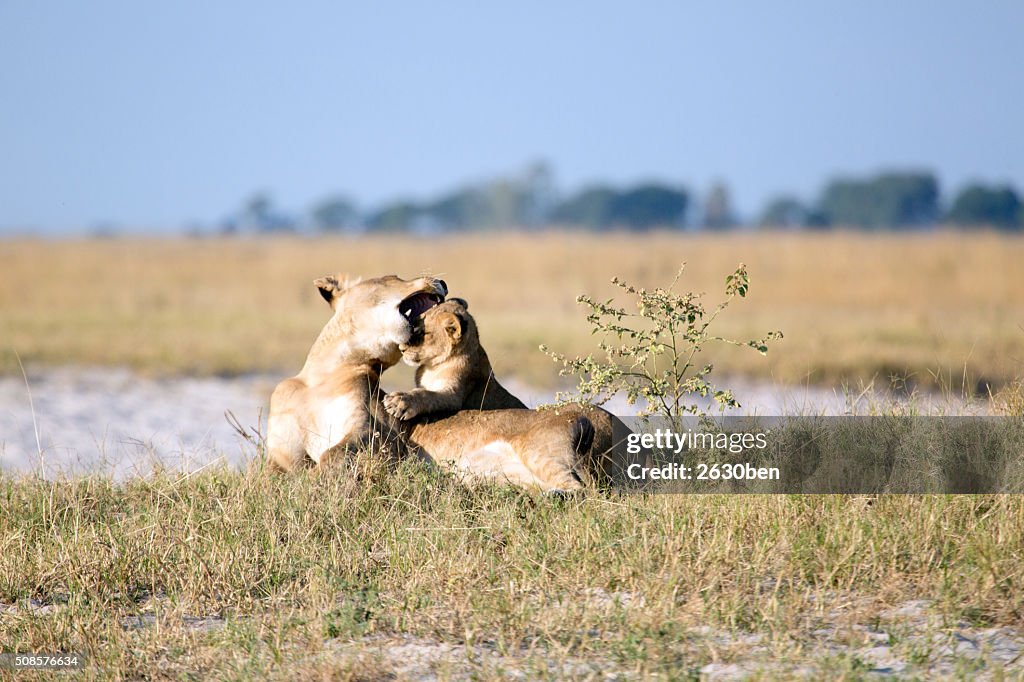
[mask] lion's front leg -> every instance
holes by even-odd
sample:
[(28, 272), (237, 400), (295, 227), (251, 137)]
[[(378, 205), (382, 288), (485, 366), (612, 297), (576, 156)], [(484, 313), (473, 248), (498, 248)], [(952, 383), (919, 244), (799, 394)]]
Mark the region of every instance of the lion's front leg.
[(349, 456), (368, 446), (373, 432), (372, 412), (368, 408), (369, 396), (354, 393), (321, 401), (317, 414), (305, 434), (307, 452), (312, 460), (319, 465), (325, 465), (327, 460), (335, 460)]
[(307, 466), (310, 462), (306, 448), (305, 429), (303, 428), (302, 415), (305, 405), (304, 401), (307, 389), (305, 383), (293, 378), (280, 382), (271, 396), (266, 445), (267, 465), (268, 471), (281, 472), (290, 472)]
[(439, 412), (455, 411), (462, 407), (462, 394), (457, 392), (434, 392), (420, 387), (408, 392), (394, 392), (385, 396), (383, 400), (384, 406), (389, 414), (400, 420), (409, 420), (421, 415)]
[(366, 409), (358, 423), (343, 439), (332, 448), (332, 456), (344, 455), (349, 456), (364, 453), (389, 460), (396, 461), (405, 457), (408, 450), (405, 433), (401, 423), (385, 410), (383, 392), (376, 390), (367, 398)]

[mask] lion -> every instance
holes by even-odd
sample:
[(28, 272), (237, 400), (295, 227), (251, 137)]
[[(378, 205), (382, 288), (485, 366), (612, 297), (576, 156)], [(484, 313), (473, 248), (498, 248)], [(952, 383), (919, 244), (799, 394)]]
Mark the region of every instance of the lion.
[(547, 491), (572, 491), (586, 487), (588, 474), (584, 460), (593, 445), (594, 427), (586, 415), (548, 412), (523, 409), (486, 410), (463, 410), (455, 413), (426, 416), (405, 422), (407, 442), (422, 455), (443, 466), (448, 466), (471, 479), (490, 479)]
[(374, 433), (382, 428), (389, 442), (400, 449), (401, 441), (395, 438), (396, 426), (383, 408), (379, 375), (400, 360), (399, 344), (408, 343), (423, 312), (443, 301), (448, 291), (444, 280), (425, 277), (407, 281), (392, 275), (349, 284), (345, 276), (326, 276), (313, 281), (322, 296), (335, 312), (316, 339), (299, 374), (278, 384), (271, 396), (268, 422), (267, 451), (270, 464), (276, 469), (291, 471), (311, 463), (320, 464), (326, 453), (365, 447)]
[[(466, 412), (416, 423), (402, 422), (390, 416), (384, 408), (385, 393), (380, 388), (380, 374), (401, 359), (400, 345), (408, 344), (421, 323), (422, 314), (444, 301), (448, 286), (441, 280), (427, 277), (406, 281), (392, 275), (348, 284), (343, 276), (327, 276), (314, 283), (335, 312), (313, 345), (299, 374), (280, 383), (272, 393), (268, 423), (267, 452), (270, 468), (289, 472), (312, 464), (323, 465), (334, 455), (367, 447), (373, 437), (381, 433), (386, 451), (398, 457), (416, 455), (438, 463), (449, 463), (472, 477), (504, 479), (520, 485), (565, 490), (582, 487), (581, 481), (575, 470), (579, 457), (590, 449), (594, 429), (589, 420), (578, 415), (545, 414), (527, 410), (494, 411), (485, 418)], [(527, 467), (519, 456), (525, 449), (536, 453), (539, 459)]]
[[(405, 363), (416, 368), (416, 388), (408, 392), (392, 392), (384, 400), (384, 405), (389, 414), (401, 420), (411, 420), (420, 416), (463, 410), (487, 411), (527, 407), (524, 403), (501, 385), (495, 377), (489, 358), (480, 341), (477, 323), (468, 310), (468, 303), (462, 298), (452, 298), (426, 311), (422, 318), (422, 329), (408, 342), (399, 346)], [(628, 456), (624, 446), (630, 431), (620, 419), (599, 407), (571, 404), (558, 407), (554, 413), (587, 418), (594, 430), (593, 442), (585, 465), (591, 480), (610, 482), (622, 479), (628, 464), (637, 459)]]
[(468, 311), (468, 304), (464, 299), (452, 298), (427, 311), (423, 317), (422, 331), (408, 343), (398, 345), (405, 363), (416, 368), (416, 388), (408, 392), (392, 392), (384, 400), (385, 409), (393, 416), (402, 420), (414, 419), (417, 415), (465, 409), (491, 410), (496, 409), (527, 409), (526, 405), (503, 387), (496, 379), (488, 356), (480, 343), (476, 322)]

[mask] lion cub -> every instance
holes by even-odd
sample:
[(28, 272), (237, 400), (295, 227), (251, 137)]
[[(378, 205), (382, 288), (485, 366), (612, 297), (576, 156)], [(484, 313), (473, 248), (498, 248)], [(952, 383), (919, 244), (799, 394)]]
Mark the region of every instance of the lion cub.
[[(411, 391), (391, 393), (384, 398), (384, 407), (389, 414), (403, 420), (411, 420), (419, 416), (463, 410), (487, 411), (527, 407), (496, 381), (487, 355), (480, 343), (476, 324), (464, 299), (451, 298), (426, 312), (422, 317), (423, 328), (415, 333), (408, 343), (399, 345), (405, 363), (416, 367), (416, 388)], [(571, 466), (578, 471), (587, 471), (595, 482), (629, 481), (625, 474), (631, 463), (651, 464), (647, 453), (631, 454), (625, 447), (631, 431), (622, 420), (598, 406), (565, 405), (551, 411), (578, 420), (571, 438), (576, 445), (577, 461)], [(529, 460), (528, 448), (519, 454)]]
[(468, 312), (468, 305), (464, 299), (452, 298), (429, 310), (422, 318), (423, 326), (422, 335), (399, 347), (406, 363), (417, 368), (416, 375), (417, 388), (407, 392), (397, 392), (387, 395), (384, 400), (385, 409), (396, 418), (408, 420), (421, 415), (465, 409), (488, 410), (518, 408), (526, 408), (525, 404), (506, 390), (495, 378), (488, 356), (480, 344), (477, 326), (474, 319)]
[[(594, 426), (586, 416), (575, 414), (540, 413), (530, 410), (496, 381), (488, 356), (480, 345), (477, 327), (463, 299), (452, 298), (432, 308), (421, 316), (422, 326), (407, 344), (399, 344), (404, 362), (416, 368), (416, 388), (411, 391), (391, 393), (384, 398), (384, 407), (391, 416), (411, 422), (410, 440), (428, 452), (435, 450), (440, 442), (462, 442), (463, 451), (455, 461), (456, 468), (487, 478), (498, 478), (528, 486), (537, 485), (548, 490), (570, 490), (582, 487), (582, 480), (577, 470), (581, 458), (590, 452), (594, 437)], [(428, 434), (421, 433), (425, 423), (417, 418), (459, 411), (463, 418), (490, 427), (486, 430), (497, 435), (482, 439), (457, 430), (446, 429)]]

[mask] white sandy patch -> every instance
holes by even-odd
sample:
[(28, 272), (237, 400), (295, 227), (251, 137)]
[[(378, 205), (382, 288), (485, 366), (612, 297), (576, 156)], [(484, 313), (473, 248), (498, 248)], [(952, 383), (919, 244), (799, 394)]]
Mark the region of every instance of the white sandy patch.
[[(123, 368), (66, 367), (28, 369), (32, 403), (21, 376), (0, 377), (0, 469), (23, 473), (38, 471), (41, 464), (46, 476), (100, 472), (120, 477), (143, 474), (157, 465), (187, 471), (222, 462), (230, 466), (240, 467), (255, 456), (255, 448), (238, 436), (224, 415), (230, 410), (246, 428), (258, 427), (265, 434), (266, 409), (273, 386), (285, 376), (265, 374), (226, 378), (145, 377)], [(732, 388), (743, 408), (733, 414), (783, 415), (788, 414), (869, 414), (880, 398), (817, 387), (788, 387), (745, 380), (721, 380), (722, 385)], [(976, 413), (963, 402), (926, 396), (915, 399), (917, 411), (953, 414)], [(537, 389), (512, 379), (502, 380), (506, 387), (532, 407), (553, 401), (555, 392)], [(604, 406), (618, 415), (636, 415), (636, 408), (617, 398)], [(385, 379), (386, 388), (408, 388), (401, 372), (391, 372)], [(710, 400), (698, 401), (702, 409), (712, 408)]]
[[(118, 477), (146, 473), (156, 464), (189, 471), (222, 459), (229, 465), (240, 465), (253, 455), (254, 449), (238, 436), (225, 417), (226, 410), (234, 413), (245, 427), (256, 426), (262, 410), (265, 422), (265, 407), (275, 380), (266, 376), (223, 378), (145, 378), (125, 369), (64, 367), (28, 370), (31, 403), (22, 377), (0, 377), (0, 468), (20, 472), (38, 471), (41, 462), (47, 476), (65, 473), (109, 472)], [(37, 426), (39, 435), (38, 447), (35, 432)]]

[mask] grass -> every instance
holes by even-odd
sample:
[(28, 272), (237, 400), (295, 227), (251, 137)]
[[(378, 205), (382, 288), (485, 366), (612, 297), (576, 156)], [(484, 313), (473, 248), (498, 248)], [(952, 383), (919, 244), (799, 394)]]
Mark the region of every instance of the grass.
[(724, 276), (742, 260), (748, 264), (752, 279), (750, 296), (722, 319), (722, 334), (753, 339), (770, 329), (782, 329), (787, 337), (764, 358), (751, 353), (724, 353), (718, 360), (720, 374), (769, 378), (785, 383), (888, 382), (891, 374), (914, 386), (942, 385), (959, 393), (999, 388), (1017, 376), (1024, 357), (1024, 238), (992, 233), (885, 235), (855, 234), (609, 235), (553, 234), (430, 238), (129, 239), (68, 241), (7, 240), (0, 252), (0, 372), (17, 373), (16, 350), (28, 365), (72, 363), (127, 366), (154, 373), (234, 374), (262, 370), (285, 374), (296, 371), (329, 312), (310, 283), (318, 275), (339, 271), (362, 275), (436, 273), (446, 278), (454, 294), (468, 298), (499, 376), (515, 375), (536, 386), (551, 387), (557, 380), (554, 366), (537, 348), (540, 343), (571, 355), (593, 350), (593, 340), (574, 297), (585, 292), (598, 298), (615, 293), (608, 281), (613, 274), (646, 287), (670, 281), (681, 260), (690, 263), (682, 285), (718, 298)]
[[(389, 471), (368, 457), (337, 470), (269, 478), (255, 464), (245, 472), (209, 467), (195, 474), (166, 471), (117, 483), (103, 475), (50, 481), (0, 474), (0, 651), (84, 652), (90, 660), (84, 679), (504, 679), (512, 673), (539, 679), (626, 677), (688, 680), (715, 670), (775, 678), (863, 679), (889, 667), (910, 676), (1024, 676), (1024, 498), (1016, 495), (952, 496), (616, 495), (603, 491), (565, 500), (493, 485), (469, 487), (411, 461)], [(780, 327), (787, 335), (764, 359), (751, 352), (722, 357), (718, 371), (795, 382), (830, 382), (902, 375), (912, 384), (989, 385), (999, 412), (1020, 415), (1024, 332), (1023, 239), (993, 234), (643, 236), (548, 235), (422, 239), (12, 241), (0, 249), (0, 369), (18, 373), (17, 354), (29, 365), (75, 363), (121, 365), (156, 373), (292, 372), (329, 313), (310, 283), (321, 274), (439, 273), (471, 304), (497, 372), (540, 384), (554, 381), (554, 369), (537, 344), (572, 354), (594, 349), (576, 294), (609, 295), (612, 274), (642, 285), (664, 283), (687, 259), (686, 287), (715, 294), (740, 259), (749, 264), (752, 293), (723, 319), (723, 334), (749, 338)], [(29, 676), (0, 669), (0, 679)]]
[(999, 672), (1008, 659), (997, 657), (995, 643), (973, 658), (941, 649), (957, 633), (1007, 632), (1024, 624), (1024, 500), (1019, 496), (615, 496), (603, 492), (565, 501), (498, 486), (469, 487), (410, 462), (387, 472), (365, 459), (342, 471), (269, 478), (258, 471), (207, 470), (189, 477), (166, 473), (116, 484), (104, 476), (58, 481), (0, 479), (0, 640), (7, 651), (84, 651), (91, 661), (86, 679), (308, 679), (399, 679), (429, 675), (499, 679), (514, 671), (539, 679), (592, 678), (607, 675), (687, 679), (708, 665), (734, 665), (775, 678), (807, 670), (819, 677), (858, 679), (870, 670), (879, 645), (919, 674), (947, 669)]

